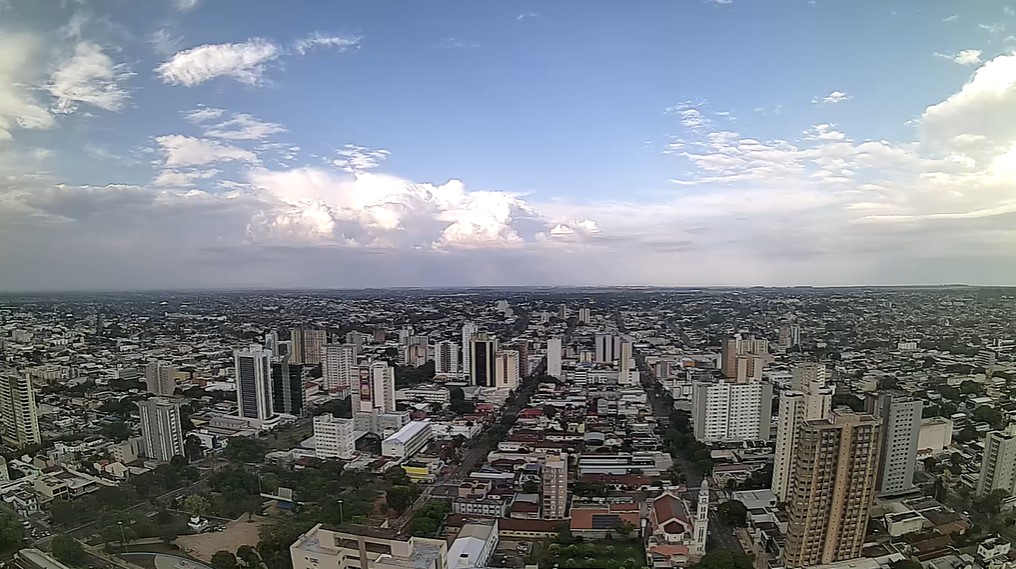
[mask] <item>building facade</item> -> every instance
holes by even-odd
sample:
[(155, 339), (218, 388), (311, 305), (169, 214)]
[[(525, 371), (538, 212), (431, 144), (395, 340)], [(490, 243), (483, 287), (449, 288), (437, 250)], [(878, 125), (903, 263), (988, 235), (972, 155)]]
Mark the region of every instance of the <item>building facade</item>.
[(469, 344), (469, 379), (471, 385), (486, 387), (493, 387), (495, 382), (496, 366), (495, 358), (498, 347), (496, 338), (489, 337), (486, 333), (479, 332), (474, 334)]
[(303, 366), (299, 364), (290, 364), (287, 356), (281, 360), (271, 363), (273, 413), (287, 414), (299, 417), (303, 415), (304, 407)]
[(141, 421), (142, 445), (144, 456), (163, 462), (168, 462), (175, 456), (184, 456), (184, 436), (181, 424), (180, 409), (179, 402), (161, 397), (154, 397), (138, 403)]
[(325, 459), (336, 458), (346, 460), (353, 459), (355, 452), (354, 423), (353, 419), (338, 418), (333, 415), (320, 415), (313, 418), (313, 429), (316, 454), (318, 458)]
[(330, 391), (343, 388), (351, 388), (353, 385), (357, 360), (357, 347), (353, 344), (329, 344), (324, 346), (324, 353), (322, 365), (322, 376), (325, 389)]
[(273, 409), (270, 358), (271, 352), (258, 346), (252, 346), (246, 350), (238, 350), (234, 353), (238, 410), (238, 416), (248, 419), (265, 420), (273, 416)]
[(562, 453), (558, 455), (548, 455), (542, 469), (543, 518), (550, 519), (561, 519), (567, 517), (568, 491), (568, 454)]
[(976, 492), (978, 496), (984, 496), (995, 490), (1002, 489), (1012, 495), (1016, 489), (1016, 424), (1010, 424), (1005, 431), (991, 431), (986, 434), (979, 478)]
[(316, 328), (296, 328), (291, 331), (291, 363), (300, 364), (317, 365), (321, 363), (324, 351), (324, 347), (327, 343), (327, 330)]
[(793, 368), (791, 389), (781, 392), (777, 425), (777, 437), (775, 450), (772, 489), (780, 502), (786, 502), (788, 496), (792, 466), (800, 428), (804, 422), (823, 419), (829, 416), (834, 390), (826, 385), (825, 366), (807, 365)]
[(413, 456), (428, 444), (433, 438), (433, 433), (429, 421), (411, 421), (398, 431), (382, 441), (382, 456), (404, 460)]
[(454, 342), (446, 340), (438, 342), (434, 345), (434, 352), (435, 372), (449, 374), (458, 373), (459, 369), (459, 346)]
[(147, 364), (145, 370), (146, 387), (149, 392), (161, 396), (173, 396), (176, 389), (176, 384), (175, 375), (177, 371), (176, 368), (164, 362), (156, 361), (152, 361)]
[(885, 497), (909, 493), (916, 489), (913, 480), (916, 469), (916, 460), (920, 435), (923, 406), (922, 400), (900, 393), (882, 393), (868, 400), (869, 412), (882, 419), (878, 481), (879, 495)]
[(755, 440), (769, 440), (771, 421), (772, 395), (772, 385), (764, 382), (745, 383), (718, 382), (720, 383), (695, 383), (692, 392), (692, 420), (696, 439), (706, 442)]
[(394, 368), (384, 362), (375, 362), (368, 365), (359, 366), (358, 371), (359, 377), (357, 385), (352, 389), (351, 400), (354, 413), (363, 413), (376, 412), (381, 413), (394, 412), (396, 408), (395, 401), (395, 387)]
[(463, 325), (461, 333), (461, 339), (462, 355), (461, 364), (463, 373), (468, 375), (471, 371), (471, 343), (474, 335), (478, 332), (478, 328), (475, 323), (467, 321)]
[(518, 350), (500, 350), (496, 353), (495, 368), (495, 376), (494, 387), (513, 390), (518, 386), (520, 377), (520, 356)]
[(41, 443), (41, 436), (38, 420), (38, 412), (35, 400), (34, 389), (28, 376), (11, 372), (0, 372), (0, 419), (2, 430), (2, 439), (5, 444), (17, 448)]

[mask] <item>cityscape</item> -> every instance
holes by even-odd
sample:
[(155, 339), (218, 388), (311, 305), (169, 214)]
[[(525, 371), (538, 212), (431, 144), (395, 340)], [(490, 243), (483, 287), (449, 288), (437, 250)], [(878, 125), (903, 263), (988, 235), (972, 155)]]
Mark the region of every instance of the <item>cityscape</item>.
[(644, 568), (1008, 568), (1016, 532), (1016, 438), (1009, 389), (1016, 376), (1016, 293), (1010, 288), (947, 287), (818, 289), (495, 288), (435, 290), (93, 293), (0, 297), (0, 416), (5, 453), (0, 473), (0, 534), (7, 561), (24, 569), (178, 567), (300, 569)]

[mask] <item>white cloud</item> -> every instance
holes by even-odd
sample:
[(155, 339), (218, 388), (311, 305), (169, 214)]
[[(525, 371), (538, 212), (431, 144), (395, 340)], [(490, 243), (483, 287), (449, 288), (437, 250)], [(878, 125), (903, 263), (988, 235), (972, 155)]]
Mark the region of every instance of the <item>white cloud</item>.
[(163, 56), (168, 56), (178, 52), (182, 43), (182, 38), (171, 31), (167, 28), (159, 28), (152, 33), (149, 37), (149, 42), (153, 47), (157, 54)]
[(971, 50), (963, 50), (954, 54), (934, 53), (935, 56), (952, 61), (955, 63), (963, 65), (977, 65), (982, 63), (981, 56), (982, 52), (978, 50), (969, 49)]
[(118, 111), (123, 108), (130, 96), (124, 84), (132, 74), (125, 64), (115, 64), (99, 45), (88, 41), (81, 41), (76, 46), (72, 55), (59, 63), (58, 68), (51, 74), (48, 90), (55, 99), (54, 110), (59, 113), (73, 113), (79, 104), (89, 105), (109, 111)]
[(13, 129), (45, 129), (54, 127), (56, 123), (49, 111), (39, 102), (31, 85), (38, 81), (40, 68), (39, 56), (43, 48), (43, 43), (40, 38), (34, 35), (0, 30), (0, 90), (0, 141), (11, 140)]
[(728, 5), (733, 3), (733, 0), (706, 0), (707, 2), (712, 3), (716, 5)]
[(164, 166), (170, 168), (197, 166), (227, 161), (237, 161), (251, 163), (257, 162), (257, 157), (253, 152), (228, 144), (216, 141), (179, 135), (160, 136), (155, 139), (165, 159)]
[(534, 12), (526, 12), (516, 15), (516, 21), (522, 21), (524, 20), (538, 17), (538, 14)]
[(977, 26), (981, 29), (986, 31), (991, 34), (998, 34), (1006, 30), (1005, 24), (999, 23), (993, 23), (991, 24), (980, 24)]
[(807, 140), (836, 141), (841, 141), (846, 139), (845, 134), (835, 130), (833, 125), (823, 123), (814, 126), (804, 133)]
[(951, 15), (942, 19), (943, 22), (954, 22), (958, 20), (960, 16), (956, 15)]
[(391, 154), (387, 149), (372, 149), (352, 144), (348, 144), (335, 152), (340, 157), (332, 161), (332, 164), (350, 173), (370, 170), (378, 168), (381, 164)]
[(1011, 17), (1016, 17), (1016, 9), (1011, 6), (1005, 5), (1007, 6), (1003, 6), (1003, 13)]
[(180, 11), (183, 12), (189, 11), (195, 8), (199, 4), (201, 0), (174, 0), (175, 8)]
[(198, 124), (219, 118), (226, 112), (222, 109), (200, 105), (198, 108), (183, 112), (183, 116), (191, 123)]
[[(285, 128), (280, 124), (262, 121), (248, 114), (239, 113), (234, 115), (229, 119), (210, 127), (205, 130), (206, 136), (231, 140), (261, 140), (273, 134), (286, 132)], [(199, 113), (199, 117), (207, 117), (211, 109), (205, 109), (205, 113)], [(194, 117), (193, 113), (189, 116)]]
[(819, 104), (833, 104), (843, 102), (851, 99), (851, 96), (844, 92), (836, 90), (823, 97), (815, 97), (812, 99), (812, 103)]
[(445, 49), (474, 49), (482, 47), (482, 43), (468, 41), (455, 38), (445, 38), (438, 43), (438, 47)]
[(213, 178), (219, 174), (220, 170), (214, 168), (205, 170), (185, 170), (187, 171), (165, 169), (161, 171), (153, 183), (157, 186), (182, 187), (189, 186), (196, 180)]
[(259, 83), (267, 65), (280, 56), (281, 50), (272, 42), (257, 38), (241, 43), (211, 44), (200, 46), (176, 53), (167, 61), (157, 67), (157, 72), (165, 83), (193, 86), (217, 77), (228, 77), (243, 83), (253, 85)]
[(362, 36), (349, 35), (329, 36), (316, 32), (294, 42), (293, 49), (298, 53), (303, 55), (315, 49), (322, 48), (328, 48), (335, 49), (342, 52), (358, 48), (362, 40)]

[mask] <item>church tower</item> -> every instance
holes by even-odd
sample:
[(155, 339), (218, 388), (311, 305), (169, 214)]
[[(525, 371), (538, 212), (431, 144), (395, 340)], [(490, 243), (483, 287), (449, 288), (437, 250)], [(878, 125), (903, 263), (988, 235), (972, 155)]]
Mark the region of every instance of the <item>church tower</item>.
[(689, 549), (689, 553), (693, 556), (700, 557), (705, 554), (708, 530), (709, 508), (709, 490), (708, 481), (704, 479), (702, 482), (698, 498), (698, 505), (694, 525), (694, 541)]

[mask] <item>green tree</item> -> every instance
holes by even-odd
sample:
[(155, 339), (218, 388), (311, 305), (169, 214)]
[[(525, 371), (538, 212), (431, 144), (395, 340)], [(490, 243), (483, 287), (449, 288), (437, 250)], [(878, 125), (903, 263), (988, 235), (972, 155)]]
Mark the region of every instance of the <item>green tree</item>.
[(19, 521), (13, 515), (4, 513), (0, 515), (0, 551), (7, 551), (13, 549), (19, 548), (22, 544), (24, 536), (24, 529)]
[(384, 477), (386, 482), (394, 486), (408, 486), (411, 482), (405, 470), (400, 466), (394, 466), (385, 472)]
[(430, 517), (415, 517), (411, 526), (411, 531), (414, 536), (430, 537), (435, 535), (438, 531), (440, 526), (440, 521)]
[(415, 489), (409, 486), (393, 486), (386, 492), (386, 502), (388, 507), (400, 514), (406, 510), (412, 504), (415, 499)]
[(539, 492), (540, 485), (536, 481), (532, 480), (528, 480), (522, 484), (522, 491), (525, 493), (530, 493), (530, 494)]
[(184, 501), (183, 508), (186, 511), (200, 518), (207, 514), (211, 507), (211, 505), (207, 499), (200, 495), (195, 494), (187, 497)]
[(450, 400), (454, 402), (455, 401), (463, 401), (465, 398), (465, 394), (463, 389), (459, 387), (453, 387), (450, 391)]
[(743, 503), (735, 500), (729, 500), (719, 505), (717, 509), (718, 514), (723, 521), (733, 527), (745, 527), (747, 524), (746, 520), (747, 514), (747, 510)]
[(237, 549), (236, 556), (247, 568), (256, 568), (260, 566), (261, 562), (261, 557), (256, 549), (248, 545), (242, 545)]
[(973, 419), (978, 422), (987, 422), (995, 428), (1002, 428), (1004, 418), (1001, 411), (988, 405), (980, 405), (973, 413)]
[(56, 559), (68, 565), (83, 565), (87, 560), (87, 555), (79, 542), (69, 536), (60, 534), (53, 537), (51, 544), (51, 552)]
[(243, 463), (258, 463), (262, 462), (269, 448), (267, 443), (258, 439), (245, 437), (232, 437), (223, 454), (231, 461)]
[(237, 569), (238, 566), (236, 556), (230, 552), (225, 550), (221, 550), (212, 555), (211, 562), (211, 566), (215, 569)]
[(923, 569), (923, 565), (921, 563), (908, 559), (904, 559), (891, 564), (890, 565), (890, 569)]
[(204, 449), (199, 438), (196, 436), (192, 435), (186, 437), (184, 447), (185, 456), (189, 462), (195, 462), (201, 459), (204, 454)]

